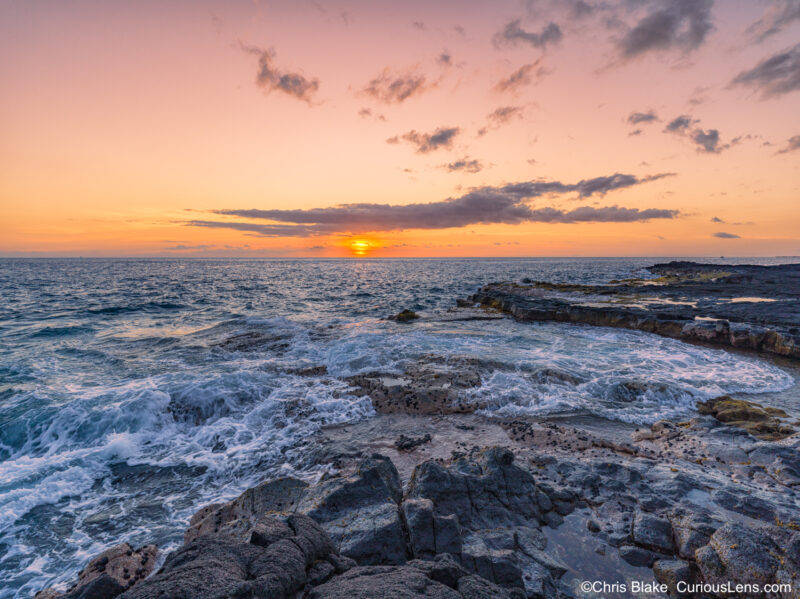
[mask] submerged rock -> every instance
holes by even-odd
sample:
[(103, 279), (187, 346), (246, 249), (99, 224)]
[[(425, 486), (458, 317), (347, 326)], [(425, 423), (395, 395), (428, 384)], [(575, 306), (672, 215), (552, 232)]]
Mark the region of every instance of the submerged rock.
[(408, 323), (421, 317), (414, 312), (408, 309), (405, 309), (398, 314), (388, 317), (388, 319), (403, 323)]

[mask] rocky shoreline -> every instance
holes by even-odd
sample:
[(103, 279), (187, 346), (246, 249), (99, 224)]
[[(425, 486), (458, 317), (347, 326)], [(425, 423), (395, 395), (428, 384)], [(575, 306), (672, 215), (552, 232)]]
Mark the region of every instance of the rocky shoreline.
[[(602, 581), (628, 587), (613, 597), (639, 597), (632, 583), (649, 585), (649, 596), (724, 597), (723, 585), (785, 585), (771, 593), (743, 591), (734, 596), (800, 598), (800, 438), (797, 421), (782, 410), (727, 396), (698, 403), (696, 416), (680, 422), (662, 420), (644, 428), (593, 418), (486, 417), (476, 413), (484, 406), (465, 399), (465, 393), (480, 386), (483, 376), (502, 365), (468, 356), (423, 355), (400, 373), (369, 372), (348, 378), (349, 393), (369, 398), (378, 415), (355, 423), (325, 427), (308, 445), (300, 470), (327, 473), (312, 481), (288, 477), (268, 479), (229, 502), (205, 506), (191, 518), (181, 546), (164, 557), (153, 544), (135, 548), (123, 543), (93, 558), (68, 590), (42, 590), (35, 599), (180, 599), (271, 598), (544, 599), (604, 596), (581, 591), (581, 581)], [(727, 267), (724, 276), (707, 265), (676, 263), (652, 267), (659, 280), (618, 282), (607, 286), (566, 286), (538, 283), (488, 285), (470, 300), (514, 315), (521, 320), (559, 320), (644, 329), (679, 338), (738, 347), (742, 338), (759, 351), (797, 358), (797, 295), (776, 293), (781, 307), (764, 307), (774, 302), (731, 302), (732, 297), (760, 297), (772, 287), (796, 288), (800, 271), (778, 267)], [(544, 368), (529, 375), (555, 384), (570, 383), (570, 373)], [(450, 313), (449, 318), (507, 318), (467, 309)], [(328, 376), (324, 365), (293, 370), (297, 376)], [(398, 326), (416, 326), (426, 318), (405, 315)], [(701, 340), (692, 327), (722, 332)], [(697, 582), (708, 585), (702, 592), (678, 592)], [(598, 295), (608, 300), (608, 306), (589, 305)], [(621, 389), (635, 398), (640, 388)]]
[[(797, 598), (800, 585), (800, 438), (796, 434), (777, 441), (764, 441), (707, 414), (679, 424), (665, 421), (632, 432), (623, 441), (615, 431), (604, 437), (573, 425), (517, 419), (492, 421), (473, 414), (426, 416), (386, 414), (369, 421), (326, 430), (308, 457), (309, 462), (335, 463), (335, 472), (313, 484), (291, 478), (270, 479), (231, 502), (206, 506), (192, 518), (182, 546), (170, 554), (153, 575), (155, 548), (114, 547), (91, 561), (69, 592), (43, 591), (36, 599), (287, 597), (331, 598), (382, 597), (489, 598), (581, 597), (577, 583), (583, 579), (617, 582), (647, 581), (666, 585), (661, 597), (677, 591), (678, 582), (753, 584), (787, 583), (797, 590), (772, 595)], [(420, 441), (409, 448), (395, 443), (402, 436)]]
[(727, 266), (686, 262), (653, 265), (647, 269), (659, 278), (652, 279), (632, 279), (610, 282), (606, 285), (580, 285), (530, 281), (493, 283), (482, 288), (462, 305), (478, 304), (504, 312), (522, 321), (552, 321), (634, 329), (686, 341), (753, 350), (800, 360), (800, 265), (756, 266), (749, 265)]

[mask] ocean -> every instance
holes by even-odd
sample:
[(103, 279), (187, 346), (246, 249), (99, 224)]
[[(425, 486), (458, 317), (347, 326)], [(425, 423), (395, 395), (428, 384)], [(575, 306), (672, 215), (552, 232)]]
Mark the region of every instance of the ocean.
[[(352, 395), (344, 377), (371, 371), (398, 373), (422, 355), (464, 355), (511, 366), (488, 374), (468, 398), (486, 405), (486, 416), (539, 416), (570, 415), (638, 424), (691, 415), (696, 401), (727, 393), (747, 393), (762, 397), (792, 388), (796, 377), (784, 367), (751, 355), (701, 347), (640, 332), (551, 323), (517, 323), (510, 319), (461, 321), (431, 318), (407, 325), (384, 319), (406, 308), (435, 317), (488, 282), (524, 279), (588, 283), (648, 274), (643, 267), (672, 258), (542, 259), (367, 259), (0, 259), (0, 599), (30, 597), (40, 588), (69, 582), (91, 556), (118, 542), (155, 543), (166, 550), (180, 543), (189, 517), (204, 504), (230, 498), (266, 478), (287, 474), (312, 479), (322, 474), (318, 467), (305, 467), (302, 455), (320, 427), (375, 417), (369, 399)], [(543, 367), (573, 374), (579, 383), (557, 386), (532, 374)], [(629, 381), (647, 381), (648, 391), (632, 399), (619, 391)], [(326, 366), (318, 376), (299, 376), (294, 369)], [(775, 264), (786, 260), (740, 259), (720, 262)]]

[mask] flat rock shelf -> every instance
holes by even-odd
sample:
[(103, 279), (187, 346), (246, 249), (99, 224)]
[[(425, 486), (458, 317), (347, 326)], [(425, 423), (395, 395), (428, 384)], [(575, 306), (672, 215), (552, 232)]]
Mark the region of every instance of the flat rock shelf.
[(605, 285), (578, 285), (524, 280), (520, 282), (500, 282), (486, 285), (468, 300), (461, 300), (462, 305), (478, 304), (499, 310), (523, 321), (552, 321), (634, 329), (688, 341), (753, 350), (800, 360), (800, 264), (769, 266), (739, 265), (726, 266), (688, 262), (672, 262), (652, 266), (647, 269), (658, 278), (615, 280)]

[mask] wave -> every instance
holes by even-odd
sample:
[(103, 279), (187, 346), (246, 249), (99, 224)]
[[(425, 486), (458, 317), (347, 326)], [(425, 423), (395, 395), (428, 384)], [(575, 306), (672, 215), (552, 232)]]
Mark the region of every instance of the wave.
[(95, 328), (87, 325), (73, 325), (60, 327), (50, 326), (41, 328), (37, 330), (29, 335), (32, 338), (54, 338), (85, 334), (95, 332)]
[(188, 308), (188, 305), (171, 302), (155, 302), (151, 301), (137, 304), (117, 305), (86, 309), (86, 313), (97, 315), (113, 315), (120, 314), (141, 312), (145, 313), (162, 311), (164, 310), (173, 311)]

